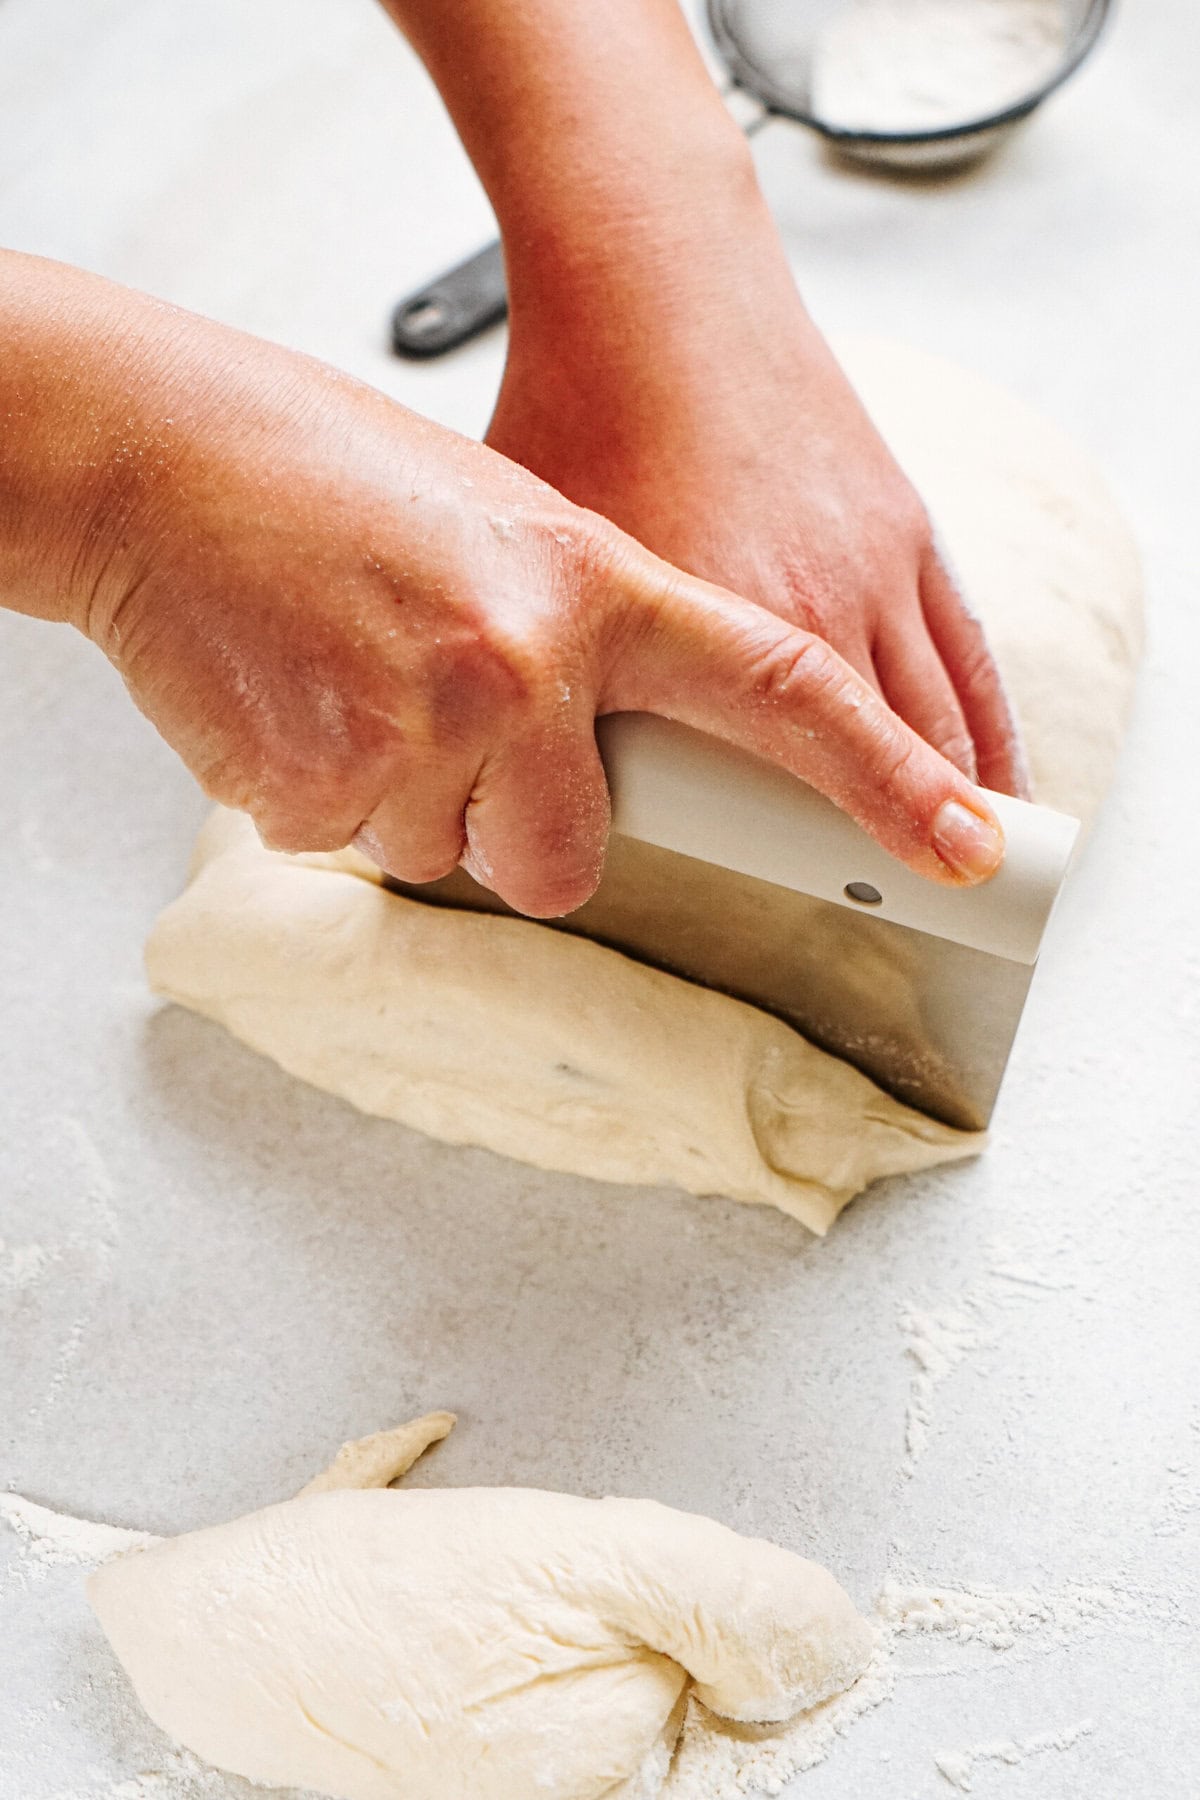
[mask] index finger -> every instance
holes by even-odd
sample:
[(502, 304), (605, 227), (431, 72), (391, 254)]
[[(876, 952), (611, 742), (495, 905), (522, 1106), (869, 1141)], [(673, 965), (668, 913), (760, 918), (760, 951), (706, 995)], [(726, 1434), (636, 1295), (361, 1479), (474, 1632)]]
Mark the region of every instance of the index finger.
[(605, 628), (605, 669), (596, 711), (648, 711), (691, 725), (783, 766), (825, 794), (908, 866), (930, 879), (961, 885), (979, 883), (994, 874), (1003, 858), (1003, 832), (986, 798), (967, 778), (902, 721), (875, 690), (821, 638), (793, 627), (766, 609), (678, 572), (632, 545), (626, 568), (617, 575), (620, 592)]
[(1018, 729), (980, 619), (974, 615), (940, 555), (934, 550), (922, 571), (921, 603), (929, 634), (953, 683), (974, 744), (981, 781), (988, 787), (1028, 799), (1029, 780)]

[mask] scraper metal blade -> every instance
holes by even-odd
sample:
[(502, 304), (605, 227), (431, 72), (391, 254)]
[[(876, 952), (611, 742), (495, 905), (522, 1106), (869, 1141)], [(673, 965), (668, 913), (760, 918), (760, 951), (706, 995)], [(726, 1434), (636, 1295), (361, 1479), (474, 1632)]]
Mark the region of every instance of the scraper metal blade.
[[(613, 827), (604, 874), (596, 895), (571, 915), (538, 924), (587, 936), (636, 958), (749, 1002), (786, 1020), (812, 1042), (852, 1063), (899, 1099), (955, 1127), (982, 1130), (991, 1116), (1050, 915), (1065, 876), (1079, 827), (1071, 818), (1000, 795), (987, 795), (1006, 832), (1006, 857), (999, 874), (979, 888), (937, 886), (908, 871), (827, 800), (782, 770), (675, 723), (644, 715), (620, 715), (598, 722), (598, 736), (613, 798)], [(387, 879), (389, 888), (428, 902), (506, 914), (512, 909), (460, 869), (436, 883), (413, 884)]]

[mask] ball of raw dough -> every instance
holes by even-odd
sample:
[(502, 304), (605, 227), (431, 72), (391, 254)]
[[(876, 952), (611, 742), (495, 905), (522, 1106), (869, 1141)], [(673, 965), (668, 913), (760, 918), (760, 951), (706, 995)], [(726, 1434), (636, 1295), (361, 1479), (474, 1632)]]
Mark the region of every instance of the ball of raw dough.
[(354, 1800), (651, 1800), (665, 1776), (689, 1690), (725, 1718), (748, 1721), (782, 1721), (851, 1684), (869, 1660), (875, 1635), (828, 1572), (764, 1541), (746, 1539), (711, 1521), (643, 1500), (589, 1500), (529, 1489), (313, 1492), (236, 1521), (130, 1554), (98, 1570), (88, 1586), (92, 1603), (146, 1710), (160, 1726), (207, 1760), (259, 1783), (310, 1788)]

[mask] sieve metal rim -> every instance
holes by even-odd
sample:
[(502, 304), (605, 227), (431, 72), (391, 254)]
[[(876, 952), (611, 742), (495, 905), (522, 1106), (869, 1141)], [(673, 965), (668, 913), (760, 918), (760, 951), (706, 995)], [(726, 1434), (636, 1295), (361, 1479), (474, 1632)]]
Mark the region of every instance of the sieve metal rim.
[(796, 105), (744, 51), (736, 33), (730, 31), (727, 20), (728, 0), (706, 0), (707, 26), (715, 48), (735, 85), (760, 102), (769, 114), (802, 123), (833, 143), (903, 147), (955, 142), (1005, 128), (1024, 119), (1073, 74), (1094, 47), (1113, 9), (1114, 0), (1090, 0), (1061, 63), (1052, 75), (1021, 100), (1005, 108), (954, 125), (911, 131), (876, 131), (835, 126)]

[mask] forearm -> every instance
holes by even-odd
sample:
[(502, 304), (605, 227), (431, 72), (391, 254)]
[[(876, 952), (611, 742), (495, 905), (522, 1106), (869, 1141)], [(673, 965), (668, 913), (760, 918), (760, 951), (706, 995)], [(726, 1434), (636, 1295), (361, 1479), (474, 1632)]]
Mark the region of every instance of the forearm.
[(707, 72), (676, 0), (607, 0), (603, 7), (572, 0), (432, 0), (383, 0), (431, 71), (491, 199), (504, 236), (514, 311), (520, 316), (530, 286), (574, 285), (577, 276), (635, 263), (644, 274), (660, 243), (665, 264), (682, 223), (698, 228), (725, 207), (742, 207), (756, 199), (749, 155)]
[[(181, 335), (174, 310), (83, 272), (40, 258), (0, 251), (0, 416), (0, 603), (17, 610), (85, 625), (89, 601), (128, 538), (128, 527), (149, 486), (167, 471), (175, 426), (162, 371), (172, 362), (171, 343)], [(181, 400), (187, 391), (186, 377), (176, 384)]]
[[(136, 581), (139, 560), (184, 482), (197, 480), (198, 445), (212, 438), (215, 421), (238, 413), (242, 391), (263, 391), (263, 360), (284, 355), (273, 347), (86, 272), (36, 257), (0, 250), (0, 599), (0, 605), (89, 629), (117, 591)], [(241, 379), (241, 367), (256, 373), (253, 385)]]

